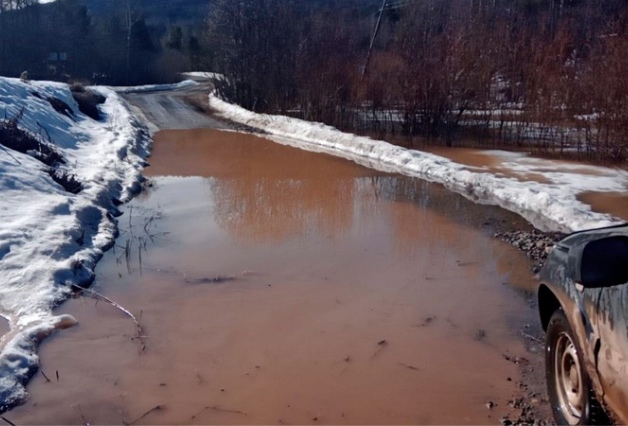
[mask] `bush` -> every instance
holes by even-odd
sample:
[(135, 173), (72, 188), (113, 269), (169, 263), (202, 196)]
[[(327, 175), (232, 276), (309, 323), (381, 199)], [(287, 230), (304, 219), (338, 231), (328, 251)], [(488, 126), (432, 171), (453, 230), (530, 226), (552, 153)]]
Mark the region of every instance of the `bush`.
[(12, 118), (0, 121), (0, 144), (15, 151), (32, 156), (48, 166), (53, 166), (66, 163), (65, 159), (52, 147), (38, 138), (38, 137), (19, 127), (18, 122), (24, 112), (21, 111)]
[(55, 111), (66, 116), (73, 119), (74, 113), (70, 106), (63, 101), (59, 99), (54, 97), (51, 97), (47, 99), (48, 101)]
[(71, 84), (70, 89), (72, 93), (84, 93), (86, 90), (83, 84), (75, 81)]
[(77, 180), (75, 175), (72, 175), (62, 170), (52, 168), (45, 170), (55, 182), (59, 184), (67, 191), (73, 194), (77, 194), (81, 192), (83, 188), (83, 186), (81, 182)]
[(101, 119), (101, 114), (98, 105), (103, 104), (106, 99), (104, 96), (85, 88), (82, 84), (75, 83), (70, 88), (73, 96), (77, 103), (80, 111), (84, 114), (95, 120), (100, 121)]

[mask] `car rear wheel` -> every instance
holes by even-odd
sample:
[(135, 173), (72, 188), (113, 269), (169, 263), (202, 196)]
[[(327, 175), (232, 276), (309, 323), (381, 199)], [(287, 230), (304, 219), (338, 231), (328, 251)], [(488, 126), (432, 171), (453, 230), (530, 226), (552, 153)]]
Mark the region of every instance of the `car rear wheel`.
[(554, 417), (558, 424), (569, 425), (578, 425), (595, 424), (596, 416), (592, 415), (597, 411), (598, 405), (593, 396), (588, 376), (586, 372), (582, 357), (574, 337), (573, 332), (562, 309), (558, 309), (553, 314), (549, 322), (546, 335), (546, 379), (549, 397)]

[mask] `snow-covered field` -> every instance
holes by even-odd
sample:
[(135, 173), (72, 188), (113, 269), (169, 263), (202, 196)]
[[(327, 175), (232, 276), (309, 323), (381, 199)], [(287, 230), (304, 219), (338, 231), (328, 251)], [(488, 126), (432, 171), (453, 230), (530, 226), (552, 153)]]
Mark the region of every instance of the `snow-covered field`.
[(483, 170), (475, 170), (440, 156), (399, 147), (385, 142), (341, 132), (332, 127), (283, 116), (257, 114), (223, 101), (212, 94), (209, 100), (212, 107), (223, 117), (266, 132), (264, 136), (277, 142), (316, 152), (322, 152), (346, 158), (369, 167), (388, 172), (400, 173), (438, 183), (476, 202), (497, 205), (521, 215), (541, 230), (567, 232), (610, 225), (619, 221), (607, 215), (593, 212), (589, 206), (578, 201), (577, 195), (587, 191), (628, 191), (628, 172), (606, 168), (600, 176), (572, 173), (568, 170), (552, 169), (539, 170), (538, 163), (522, 161), (526, 158), (519, 155), (519, 161), (512, 160), (509, 165), (522, 174), (527, 169), (548, 179), (548, 184), (502, 176)]
[[(0, 111), (10, 119), (23, 109), (20, 127), (47, 140), (66, 161), (59, 169), (75, 176), (83, 185), (83, 190), (76, 195), (68, 192), (51, 178), (33, 151), (25, 154), (0, 146), (0, 315), (7, 319), (11, 330), (0, 339), (0, 413), (4, 406), (19, 402), (26, 395), (24, 385), (36, 369), (38, 362), (36, 351), (40, 340), (55, 330), (73, 325), (76, 320), (67, 316), (56, 316), (51, 312), (53, 307), (68, 297), (74, 284), (85, 285), (93, 281), (95, 264), (115, 239), (117, 230), (113, 217), (117, 211), (115, 204), (128, 199), (140, 189), (141, 171), (150, 141), (144, 126), (133, 117), (120, 96), (108, 88), (95, 88), (107, 99), (100, 107), (103, 117), (101, 121), (96, 121), (82, 114), (67, 85), (48, 82), (23, 82), (17, 79), (0, 78)], [(57, 112), (50, 103), (54, 99), (64, 102), (72, 111), (66, 115)]]

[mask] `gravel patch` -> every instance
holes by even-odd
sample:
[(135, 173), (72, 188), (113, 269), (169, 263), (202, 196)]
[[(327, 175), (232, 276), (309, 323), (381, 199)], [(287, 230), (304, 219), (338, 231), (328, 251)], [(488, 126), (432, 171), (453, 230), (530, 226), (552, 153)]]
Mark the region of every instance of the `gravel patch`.
[(538, 273), (545, 262), (549, 253), (556, 243), (565, 237), (566, 234), (556, 232), (552, 233), (547, 233), (535, 230), (530, 231), (521, 231), (499, 232), (495, 233), (494, 237), (509, 243), (524, 252), (531, 260), (532, 265), (531, 268), (533, 273)]

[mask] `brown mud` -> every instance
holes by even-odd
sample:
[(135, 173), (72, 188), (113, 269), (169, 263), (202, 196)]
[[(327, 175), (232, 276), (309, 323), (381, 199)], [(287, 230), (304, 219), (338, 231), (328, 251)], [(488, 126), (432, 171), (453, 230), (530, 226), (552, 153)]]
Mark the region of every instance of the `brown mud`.
[(154, 186), (131, 203), (120, 220), (121, 234), (116, 247), (99, 263), (94, 289), (136, 314), (146, 336), (138, 336), (133, 321), (109, 304), (83, 297), (60, 306), (57, 312), (74, 314), (80, 324), (45, 341), (40, 350), (42, 372), (30, 384), (31, 399), (5, 416), (16, 424), (496, 424), (504, 417), (521, 418), (523, 399), (536, 418), (543, 420), (548, 412), (542, 396), (538, 352), (522, 333), (538, 322), (529, 294), (536, 286), (524, 254), (491, 236), (499, 230), (529, 227), (520, 217), (497, 208), (477, 205), (441, 187), (411, 178), (377, 172), (338, 158), (305, 152), (235, 132), (194, 131), (163, 131), (156, 135), (149, 173)]

